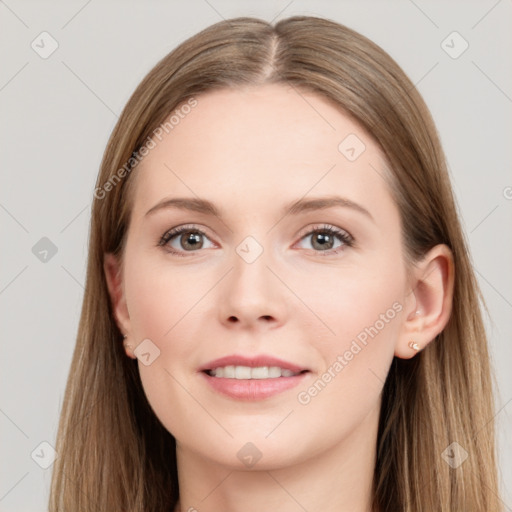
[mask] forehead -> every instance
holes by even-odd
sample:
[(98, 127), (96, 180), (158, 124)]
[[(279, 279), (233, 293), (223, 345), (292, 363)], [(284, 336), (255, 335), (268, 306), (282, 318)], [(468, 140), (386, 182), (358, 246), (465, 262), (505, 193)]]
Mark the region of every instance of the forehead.
[(318, 160), (318, 152), (327, 152), (326, 156), (339, 154), (338, 143), (349, 134), (357, 135), (371, 145), (369, 138), (359, 125), (330, 100), (312, 92), (299, 90), (284, 84), (268, 84), (232, 89), (224, 89), (207, 93), (196, 98), (197, 105), (179, 118), (174, 116), (177, 122), (168, 133), (163, 134), (167, 151), (162, 148), (152, 152), (148, 159), (150, 164), (153, 157), (171, 156), (173, 152), (177, 161), (184, 154), (191, 165), (195, 159), (202, 159), (202, 153), (193, 149), (200, 147), (209, 152), (209, 156), (216, 154), (219, 161), (223, 161), (223, 156), (231, 161), (235, 158), (247, 161), (271, 159), (293, 161), (309, 155)]
[(259, 204), (260, 210), (267, 203), (260, 201), (274, 201), (289, 195), (291, 200), (311, 192), (316, 193), (346, 192), (356, 196), (366, 195), (366, 201), (370, 201), (386, 187), (382, 178), (385, 162), (379, 147), (360, 126), (331, 101), (317, 94), (299, 90), (283, 84), (268, 84), (213, 91), (198, 96), (196, 106), (187, 110), (166, 134), (164, 130), (159, 140), (154, 137), (155, 146), (137, 167), (135, 207), (145, 207), (166, 195), (193, 195), (221, 200), (238, 198), (240, 202)]

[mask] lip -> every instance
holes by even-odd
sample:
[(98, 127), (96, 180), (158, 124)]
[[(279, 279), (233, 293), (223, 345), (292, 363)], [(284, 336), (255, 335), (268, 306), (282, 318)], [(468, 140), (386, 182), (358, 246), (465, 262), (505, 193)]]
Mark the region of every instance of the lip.
[[(262, 400), (277, 395), (298, 385), (306, 376), (309, 372), (309, 370), (292, 363), (270, 356), (262, 355), (251, 357), (236, 355), (232, 355), (216, 359), (202, 366), (199, 370), (200, 375), (213, 390), (226, 396), (233, 399), (251, 401)], [(219, 378), (210, 376), (206, 371), (216, 368), (229, 365), (238, 366), (247, 366), (252, 368), (263, 366), (275, 366), (293, 371), (294, 373), (303, 372), (295, 376), (264, 379), (249, 379)]]
[(241, 380), (233, 378), (221, 378), (213, 377), (204, 372), (200, 372), (200, 376), (211, 386), (213, 390), (233, 399), (253, 401), (266, 399), (290, 389), (296, 386), (306, 377), (307, 373), (302, 373), (298, 375), (290, 377), (282, 377), (270, 379), (261, 379)]

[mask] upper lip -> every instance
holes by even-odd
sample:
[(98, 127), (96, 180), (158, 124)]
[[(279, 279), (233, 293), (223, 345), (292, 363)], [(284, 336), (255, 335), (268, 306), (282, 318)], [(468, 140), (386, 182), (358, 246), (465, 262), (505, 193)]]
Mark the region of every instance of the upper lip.
[(199, 368), (199, 371), (206, 371), (215, 369), (220, 367), (231, 366), (264, 367), (276, 367), (293, 371), (295, 373), (305, 371), (308, 369), (281, 359), (266, 355), (249, 356), (235, 355), (229, 355), (210, 361)]

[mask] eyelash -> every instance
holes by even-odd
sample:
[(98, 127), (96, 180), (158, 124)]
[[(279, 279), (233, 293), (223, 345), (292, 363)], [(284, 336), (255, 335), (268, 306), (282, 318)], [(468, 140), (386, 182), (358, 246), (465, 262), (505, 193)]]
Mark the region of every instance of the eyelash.
[[(300, 240), (308, 236), (319, 233), (323, 233), (336, 237), (344, 244), (336, 249), (332, 249), (325, 251), (313, 251), (323, 256), (325, 256), (337, 254), (346, 247), (353, 247), (354, 243), (354, 238), (345, 231), (335, 227), (335, 226), (325, 224), (321, 226), (316, 226), (300, 236)], [(163, 247), (175, 237), (184, 233), (191, 232), (209, 238), (205, 232), (193, 225), (184, 225), (170, 230), (164, 234), (156, 246)], [(191, 253), (198, 252), (196, 251), (177, 251), (173, 249), (167, 249), (169, 253), (182, 257), (189, 257), (185, 252)]]

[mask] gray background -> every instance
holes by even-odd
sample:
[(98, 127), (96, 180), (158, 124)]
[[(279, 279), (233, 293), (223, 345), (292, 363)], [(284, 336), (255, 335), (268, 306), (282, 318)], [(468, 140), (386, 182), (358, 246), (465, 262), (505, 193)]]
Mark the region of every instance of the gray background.
[[(0, 298), (2, 335), (0, 399), (1, 464), (0, 485), (0, 511), (45, 511), (51, 470), (39, 466), (51, 463), (51, 449), (41, 441), (53, 445), (79, 318), (85, 275), (89, 215), (93, 189), (104, 146), (117, 118), (132, 91), (153, 65), (180, 42), (212, 23), (234, 16), (251, 15), (273, 20), (297, 14), (317, 15), (331, 18), (363, 33), (390, 53), (413, 80), (432, 111), (444, 146), (476, 271), (490, 312), (486, 320), (500, 393), (496, 398), (504, 508), (512, 511), (512, 380), (510, 366), (512, 359), (512, 194), (511, 151), (512, 143), (512, 0), (468, 2), (386, 1), (265, 1), (191, 0), (187, 2), (83, 1), (49, 2), (0, 0), (0, 39), (1, 172), (0, 205), (1, 237)], [(58, 42), (58, 49), (45, 60), (31, 46), (32, 42), (47, 52), (51, 42), (42, 32), (46, 31)], [(448, 36), (456, 30), (470, 46), (456, 59), (444, 50), (459, 53), (464, 41)], [(39, 242), (45, 236), (57, 247), (56, 255), (40, 253), (49, 241)]]

